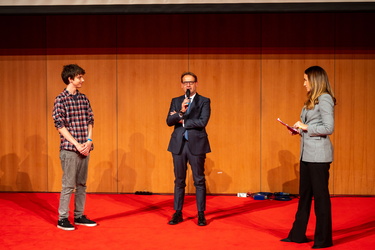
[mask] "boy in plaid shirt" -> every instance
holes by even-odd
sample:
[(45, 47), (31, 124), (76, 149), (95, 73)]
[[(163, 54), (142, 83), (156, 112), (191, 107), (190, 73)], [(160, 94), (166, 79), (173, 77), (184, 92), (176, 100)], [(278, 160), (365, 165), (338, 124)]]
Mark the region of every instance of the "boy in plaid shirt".
[(73, 230), (76, 228), (69, 222), (69, 204), (72, 193), (76, 188), (75, 197), (74, 223), (77, 225), (96, 226), (96, 222), (90, 220), (83, 214), (85, 205), (86, 195), (86, 185), (90, 152), (93, 148), (92, 135), (94, 120), (93, 112), (87, 97), (78, 90), (84, 82), (84, 78), (85, 70), (75, 64), (64, 65), (61, 75), (64, 82), (67, 86), (56, 98), (54, 102), (53, 115), (54, 123), (60, 135), (60, 158), (63, 172), (62, 181), (62, 190), (60, 195), (59, 216), (57, 227), (64, 230)]

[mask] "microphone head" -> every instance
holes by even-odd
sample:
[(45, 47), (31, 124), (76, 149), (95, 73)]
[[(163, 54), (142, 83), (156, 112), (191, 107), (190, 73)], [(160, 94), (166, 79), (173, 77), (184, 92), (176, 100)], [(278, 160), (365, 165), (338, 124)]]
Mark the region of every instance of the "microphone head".
[(186, 93), (187, 98), (190, 98), (190, 89), (188, 89), (187, 88)]

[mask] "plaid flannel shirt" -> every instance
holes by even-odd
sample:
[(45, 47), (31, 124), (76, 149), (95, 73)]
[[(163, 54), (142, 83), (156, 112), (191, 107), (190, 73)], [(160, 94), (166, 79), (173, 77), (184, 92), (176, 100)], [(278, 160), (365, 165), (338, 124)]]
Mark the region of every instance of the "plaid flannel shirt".
[[(70, 94), (66, 89), (58, 95), (54, 101), (53, 116), (55, 127), (58, 129), (65, 127), (76, 140), (81, 144), (86, 142), (88, 138), (88, 126), (91, 124), (93, 127), (94, 120), (93, 112), (90, 105), (88, 98), (77, 90), (77, 95)], [(60, 134), (60, 150), (66, 150), (78, 152), (74, 145), (67, 140)]]

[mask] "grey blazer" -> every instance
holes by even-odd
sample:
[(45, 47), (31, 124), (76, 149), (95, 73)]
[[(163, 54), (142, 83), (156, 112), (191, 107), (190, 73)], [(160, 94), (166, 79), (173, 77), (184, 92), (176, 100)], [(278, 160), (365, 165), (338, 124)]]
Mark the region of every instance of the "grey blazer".
[(319, 102), (312, 110), (307, 110), (303, 108), (300, 116), (302, 123), (309, 125), (308, 126), (308, 131), (302, 131), (300, 151), (300, 160), (307, 162), (312, 162), (327, 163), (333, 161), (333, 147), (329, 137), (334, 131), (334, 102), (332, 97), (328, 94), (323, 94), (318, 98)]

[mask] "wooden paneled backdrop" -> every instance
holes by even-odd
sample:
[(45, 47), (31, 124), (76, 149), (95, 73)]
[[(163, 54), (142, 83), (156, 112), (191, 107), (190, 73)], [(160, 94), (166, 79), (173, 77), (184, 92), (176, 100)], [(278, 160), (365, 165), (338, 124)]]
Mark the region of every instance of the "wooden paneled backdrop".
[[(137, 191), (150, 191), (156, 193), (172, 193), (174, 179), (171, 153), (166, 151), (172, 129), (165, 122), (172, 97), (181, 96), (180, 73), (189, 70), (195, 72), (199, 77), (198, 93), (211, 98), (212, 115), (207, 128), (213, 152), (207, 155), (206, 168), (208, 191), (213, 194), (225, 194), (262, 191), (298, 193), (299, 166), (299, 138), (290, 136), (286, 129), (275, 120), (279, 117), (291, 125), (298, 119), (306, 94), (303, 84), (303, 72), (308, 66), (319, 65), (326, 69), (338, 101), (335, 111), (335, 131), (332, 138), (335, 148), (335, 160), (331, 167), (330, 189), (332, 194), (375, 195), (375, 161), (374, 98), (375, 60), (375, 13), (259, 13), (253, 14), (75, 15), (0, 16), (1, 37), (0, 42), (0, 191), (36, 191), (59, 192), (61, 185), (61, 170), (59, 158), (59, 138), (51, 116), (54, 98), (65, 88), (60, 76), (63, 64), (77, 63), (86, 70), (85, 83), (81, 90), (91, 101), (95, 116), (94, 137), (95, 149), (92, 153), (89, 169), (88, 192), (131, 193)], [(189, 169), (188, 192), (195, 192)]]

